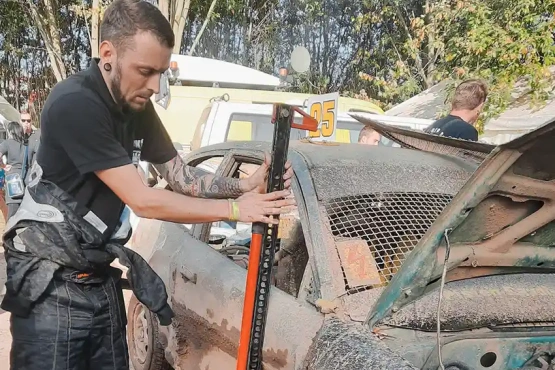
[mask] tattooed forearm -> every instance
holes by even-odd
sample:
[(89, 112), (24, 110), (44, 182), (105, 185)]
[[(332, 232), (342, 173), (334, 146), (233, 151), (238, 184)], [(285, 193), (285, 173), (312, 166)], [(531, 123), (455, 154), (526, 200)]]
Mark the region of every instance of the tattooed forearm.
[(162, 176), (168, 183), (174, 191), (186, 195), (207, 198), (234, 198), (238, 197), (244, 193), (242, 182), (238, 179), (216, 176), (208, 172), (198, 168), (186, 166), (179, 155), (173, 159), (163, 164), (155, 166)]

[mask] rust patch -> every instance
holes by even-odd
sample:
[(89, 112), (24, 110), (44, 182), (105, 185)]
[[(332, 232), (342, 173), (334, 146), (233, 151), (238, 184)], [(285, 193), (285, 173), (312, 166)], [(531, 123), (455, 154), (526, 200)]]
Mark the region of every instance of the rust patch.
[(288, 351), (287, 349), (283, 351), (281, 350), (268, 349), (268, 350), (263, 351), (263, 356), (264, 362), (270, 365), (275, 368), (284, 368), (287, 364)]
[[(488, 267), (534, 267), (534, 262), (540, 263), (539, 267), (544, 263), (553, 265), (555, 261), (555, 252), (549, 248), (538, 247), (525, 243), (516, 243), (509, 246), (507, 252), (503, 253), (492, 252), (484, 247), (484, 244), (476, 244), (466, 245), (451, 245), (450, 261), (460, 261), (457, 266)], [(445, 247), (438, 247), (437, 254), (437, 266), (442, 266), (445, 254)], [(518, 265), (527, 259), (529, 259), (530, 264)]]
[(278, 230), (278, 238), (281, 239), (288, 239), (291, 237), (291, 233), (294, 228), (296, 223), (297, 223), (297, 219), (293, 216), (282, 216), (280, 218)]
[(455, 243), (461, 240), (465, 242), (477, 242), (492, 238), (504, 230), (515, 225), (519, 222), (538, 211), (541, 207), (543, 203), (536, 201), (527, 201), (517, 202), (506, 196), (494, 195), (490, 195), (475, 207), (464, 222), (451, 237), (452, 241)]
[(334, 302), (321, 299), (317, 299), (315, 303), (320, 312), (324, 314), (328, 314), (335, 313), (339, 306), (337, 302)]
[(485, 267), (459, 267), (451, 271), (447, 272), (446, 278), (446, 282), (451, 282), (455, 281), (468, 279), (470, 278), (488, 276), (506, 272), (506, 269), (501, 268)]
[(236, 358), (240, 334), (240, 330), (234, 327), (228, 327), (229, 323), (224, 319), (219, 326), (214, 323), (210, 323), (204, 318), (198, 315), (194, 312), (178, 303), (174, 303), (172, 307), (176, 315), (173, 323), (176, 333), (176, 339), (180, 350), (178, 354), (182, 355), (186, 353), (188, 347), (204, 355), (208, 353), (212, 347), (216, 347), (231, 356)]
[(348, 283), (350, 287), (363, 286), (367, 286), (381, 283), (380, 275), (375, 261), (366, 241), (359, 239), (353, 240), (336, 242), (337, 248), (346, 277)]
[[(176, 315), (172, 324), (175, 328), (178, 351), (180, 358), (180, 362), (185, 361), (184, 357), (194, 350), (194, 356), (199, 358), (199, 362), (205, 356), (209, 354), (212, 349), (217, 348), (232, 357), (236, 359), (240, 334), (240, 330), (230, 325), (226, 319), (222, 320), (221, 324), (210, 323), (204, 318), (198, 315), (193, 311), (174, 301), (172, 307)], [(287, 365), (288, 349), (283, 351), (270, 349), (263, 352), (263, 356), (264, 362), (269, 364), (278, 369), (283, 368)], [(214, 316), (214, 311), (207, 308), (207, 314), (210, 318)], [(197, 366), (194, 368), (186, 368), (189, 370), (202, 370)]]

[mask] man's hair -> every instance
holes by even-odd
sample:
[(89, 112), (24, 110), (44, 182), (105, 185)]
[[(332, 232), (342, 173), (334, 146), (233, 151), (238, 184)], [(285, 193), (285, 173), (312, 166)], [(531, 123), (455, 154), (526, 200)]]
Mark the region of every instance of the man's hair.
[(7, 129), (8, 138), (10, 138), (20, 143), (24, 143), (25, 139), (24, 131), (22, 126), (17, 122), (13, 121), (12, 121), (7, 124)]
[(364, 137), (369, 137), (375, 130), (368, 126), (366, 126), (359, 132), (358, 142), (361, 142)]
[(128, 47), (133, 37), (140, 32), (151, 32), (165, 47), (174, 48), (175, 38), (170, 24), (157, 7), (146, 1), (142, 0), (114, 0), (106, 10), (100, 28), (101, 41), (110, 41), (117, 47)]
[(481, 104), (485, 102), (488, 94), (487, 88), (486, 84), (482, 81), (473, 79), (465, 81), (458, 85), (455, 91), (452, 103), (452, 109), (457, 110), (472, 110), (476, 108)]

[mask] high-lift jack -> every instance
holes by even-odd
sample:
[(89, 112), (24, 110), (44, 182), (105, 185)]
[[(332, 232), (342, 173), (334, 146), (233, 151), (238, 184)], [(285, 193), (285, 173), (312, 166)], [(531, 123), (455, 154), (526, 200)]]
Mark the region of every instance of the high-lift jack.
[[(278, 241), (278, 225), (269, 225), (262, 223), (254, 223), (252, 227), (252, 236), (249, 257), (241, 331), (237, 365), (237, 370), (262, 370), (262, 353), (269, 302), (269, 295), (276, 249), (279, 248)], [(271, 164), (268, 177), (267, 192), (283, 190), (284, 186), (283, 176), (285, 172), (291, 128), (312, 131), (318, 130), (318, 121), (297, 107), (285, 104), (274, 104), (272, 120), (274, 127)], [(302, 116), (302, 123), (297, 125), (294, 121), (295, 111)]]

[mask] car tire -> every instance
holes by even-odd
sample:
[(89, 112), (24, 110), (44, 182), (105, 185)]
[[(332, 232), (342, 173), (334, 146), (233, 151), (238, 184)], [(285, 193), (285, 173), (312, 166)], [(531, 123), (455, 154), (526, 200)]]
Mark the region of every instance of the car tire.
[(164, 354), (164, 349), (159, 340), (158, 322), (153, 314), (142, 304), (138, 300), (134, 295), (129, 302), (128, 315), (128, 343), (130, 360), (133, 366), (133, 370), (170, 370), (172, 369), (166, 360)]

